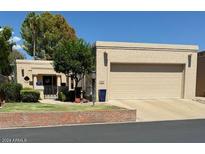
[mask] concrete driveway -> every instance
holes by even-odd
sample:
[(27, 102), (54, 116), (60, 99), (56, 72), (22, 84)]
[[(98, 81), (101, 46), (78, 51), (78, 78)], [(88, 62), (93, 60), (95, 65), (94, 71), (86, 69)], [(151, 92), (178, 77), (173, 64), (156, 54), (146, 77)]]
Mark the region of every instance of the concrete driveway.
[(188, 99), (148, 99), (144, 100), (112, 100), (109, 102), (110, 104), (130, 109), (136, 109), (137, 111), (137, 120), (138, 122), (143, 121), (143, 122), (148, 121), (156, 121), (175, 120), (196, 119), (201, 119), (205, 118), (205, 104), (195, 101)]

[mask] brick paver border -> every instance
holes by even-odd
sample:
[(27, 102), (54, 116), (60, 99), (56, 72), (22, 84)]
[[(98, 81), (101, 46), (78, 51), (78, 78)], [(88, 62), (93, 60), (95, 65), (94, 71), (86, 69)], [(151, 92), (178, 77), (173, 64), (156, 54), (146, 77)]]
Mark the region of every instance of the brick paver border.
[(112, 110), (91, 111), (79, 112), (17, 112), (13, 113), (5, 112), (0, 113), (0, 128), (25, 127), (46, 126), (65, 125), (71, 124), (100, 123), (124, 122), (135, 122), (136, 120), (136, 110), (120, 109), (114, 109)]

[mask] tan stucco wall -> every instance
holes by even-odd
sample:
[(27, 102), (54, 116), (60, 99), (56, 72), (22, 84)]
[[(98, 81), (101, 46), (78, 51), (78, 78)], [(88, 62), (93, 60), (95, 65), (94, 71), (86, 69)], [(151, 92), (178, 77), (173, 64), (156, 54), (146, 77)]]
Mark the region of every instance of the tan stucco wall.
[(205, 97), (205, 55), (203, 52), (203, 55), (200, 55), (199, 53), (198, 58), (198, 62), (197, 73), (197, 77), (196, 92), (196, 96), (198, 96)]
[[(105, 42), (97, 41), (96, 44), (96, 97), (98, 100), (98, 89), (106, 89), (107, 91), (106, 99), (109, 100), (109, 89), (110, 83), (109, 85), (110, 63), (138, 63), (142, 64), (146, 63), (153, 64), (151, 63), (160, 64), (184, 64), (185, 66), (184, 94), (184, 98), (191, 98), (195, 96), (196, 80), (197, 56), (198, 46), (192, 45), (181, 45), (159, 44), (153, 44), (135, 43), (113, 42)], [(108, 62), (106, 67), (104, 64), (104, 53), (107, 53), (108, 57)], [(188, 67), (188, 55), (192, 55), (191, 63), (191, 67)]]
[[(56, 73), (53, 67), (52, 62), (53, 61), (36, 60), (16, 60), (17, 76), (17, 82), (23, 85), (23, 87), (29, 87), (33, 88), (33, 85), (29, 85), (29, 81), (34, 81), (33, 80), (34, 75), (37, 76), (37, 81), (42, 80), (42, 76), (45, 75), (55, 75), (60, 77), (61, 83), (66, 83), (66, 76), (64, 74), (60, 73)], [(27, 76), (31, 79), (28, 81), (25, 81), (24, 78), (25, 76)], [(24, 71), (24, 77), (22, 77), (22, 68)]]

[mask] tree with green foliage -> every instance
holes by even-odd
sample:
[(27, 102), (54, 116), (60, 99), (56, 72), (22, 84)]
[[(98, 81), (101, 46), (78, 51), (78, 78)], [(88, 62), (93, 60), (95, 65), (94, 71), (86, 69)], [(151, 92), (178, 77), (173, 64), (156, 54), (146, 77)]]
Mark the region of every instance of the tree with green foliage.
[(79, 83), (84, 77), (87, 74), (91, 73), (94, 67), (94, 57), (92, 53), (92, 49), (90, 45), (83, 40), (82, 39), (78, 39), (74, 41), (73, 40), (69, 40), (64, 42), (61, 42), (56, 49), (57, 49), (55, 53), (54, 60), (54, 68), (56, 72), (63, 73), (68, 77), (72, 77), (75, 81), (75, 90), (76, 92)]
[(73, 40), (77, 39), (76, 38), (75, 30), (68, 24), (63, 16), (58, 14), (55, 15), (48, 12), (46, 12), (39, 14), (33, 12), (28, 14), (23, 23), (21, 29), (21, 33), (22, 37), (24, 40), (24, 48), (28, 53), (29, 55), (34, 56), (34, 52), (36, 58), (52, 60), (54, 54), (56, 50), (55, 49), (58, 44), (59, 41), (64, 41), (69, 39)]
[(13, 44), (10, 40), (11, 36), (12, 36), (12, 32), (11, 28), (7, 27), (2, 27), (4, 28), (0, 28), (0, 74), (7, 76), (9, 76), (10, 75), (12, 71), (9, 61), (9, 56), (12, 51), (12, 48)]
[(38, 45), (39, 44), (39, 40), (41, 36), (40, 29), (40, 16), (37, 14), (33, 12), (30, 12), (26, 17), (22, 25), (21, 30), (21, 35), (24, 40), (24, 50), (28, 52), (28, 54), (34, 57), (34, 60), (37, 57), (39, 57), (39, 51), (40, 49)]
[(16, 72), (17, 74), (16, 69), (16, 60), (19, 59), (25, 59), (25, 56), (17, 50), (15, 49), (13, 49), (11, 53), (10, 53), (8, 58), (9, 60), (10, 65), (12, 70), (12, 73), (10, 74), (12, 78), (12, 79), (15, 83), (17, 81), (16, 76)]
[(9, 55), (9, 62), (12, 63), (10, 64), (15, 63), (16, 59), (25, 59), (25, 56), (17, 50), (13, 49), (11, 53)]

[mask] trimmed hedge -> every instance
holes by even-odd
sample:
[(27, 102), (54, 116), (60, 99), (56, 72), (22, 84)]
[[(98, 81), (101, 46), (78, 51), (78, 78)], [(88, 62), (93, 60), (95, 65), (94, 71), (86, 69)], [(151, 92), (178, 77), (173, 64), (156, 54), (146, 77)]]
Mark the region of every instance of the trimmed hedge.
[(32, 90), (25, 89), (27, 90), (23, 89), (25, 90), (21, 90), (21, 98), (22, 102), (38, 102), (38, 101), (40, 98), (40, 92), (36, 90), (34, 90), (30, 89)]
[(59, 92), (58, 95), (58, 99), (61, 101), (65, 102), (66, 100), (66, 96), (63, 92)]
[(59, 89), (58, 95), (58, 99), (61, 101), (67, 101), (71, 102), (75, 101), (75, 92), (73, 91), (68, 91), (68, 88), (66, 87), (61, 87), (61, 89)]
[(29, 87), (25, 87), (21, 90), (34, 90), (34, 89)]
[(0, 84), (0, 92), (1, 96), (3, 96), (6, 102), (20, 102), (21, 99), (20, 92), (22, 88), (22, 85), (21, 84), (10, 82), (12, 83), (4, 83)]

